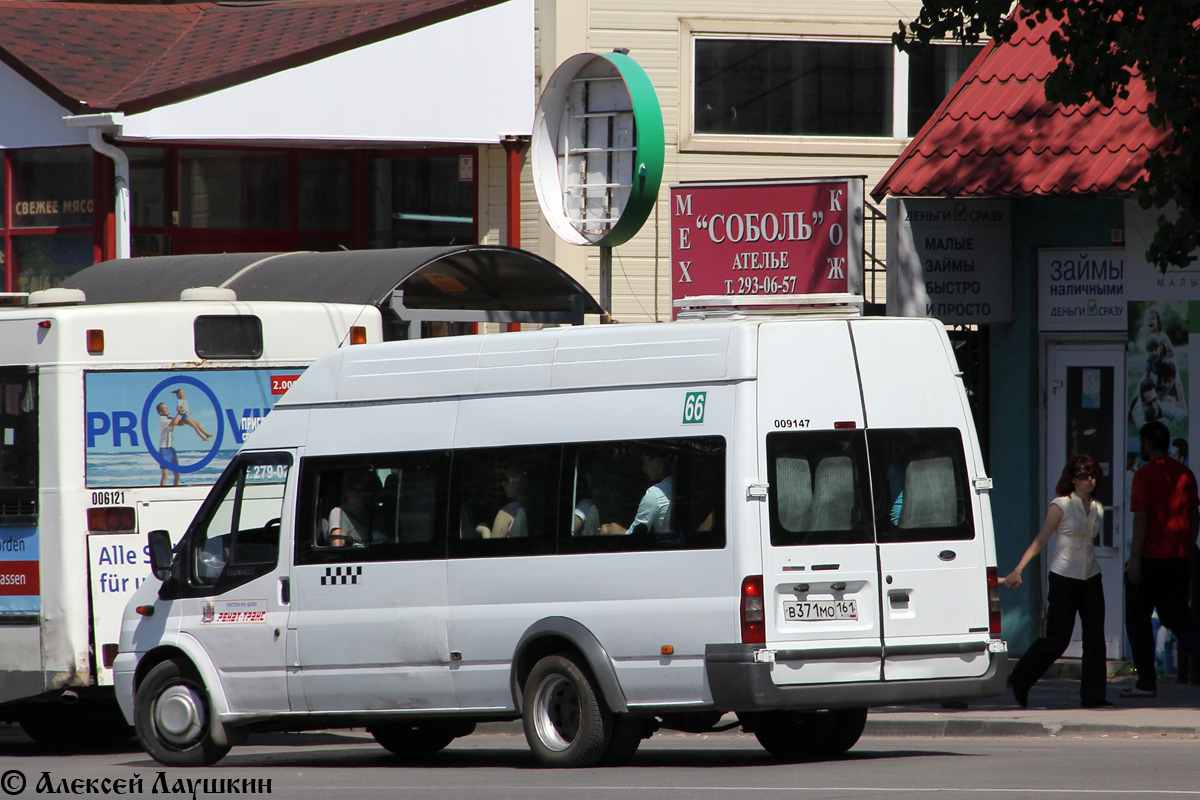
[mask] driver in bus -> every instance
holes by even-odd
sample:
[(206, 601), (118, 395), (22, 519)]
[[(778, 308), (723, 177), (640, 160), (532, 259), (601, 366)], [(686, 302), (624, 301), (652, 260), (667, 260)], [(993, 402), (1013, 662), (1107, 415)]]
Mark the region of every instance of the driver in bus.
[(672, 458), (666, 451), (648, 451), (642, 454), (642, 469), (652, 484), (645, 492), (640, 502), (634, 518), (628, 528), (616, 522), (603, 523), (598, 530), (601, 535), (629, 535), (650, 532), (658, 533), (669, 531), (671, 523), (671, 509), (673, 486), (673, 479), (671, 474)]
[(343, 477), (342, 498), (341, 504), (331, 510), (327, 521), (328, 531), (326, 538), (328, 545), (332, 547), (365, 547), (370, 540), (371, 534), (370, 524), (375, 496), (380, 487), (377, 476), (373, 472), (358, 471), (348, 473)]

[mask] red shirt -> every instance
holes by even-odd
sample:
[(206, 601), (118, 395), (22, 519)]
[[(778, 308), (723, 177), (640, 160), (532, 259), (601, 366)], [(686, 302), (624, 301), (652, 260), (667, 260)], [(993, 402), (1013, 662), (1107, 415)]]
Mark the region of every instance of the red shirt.
[(1147, 558), (1189, 558), (1194, 542), (1190, 521), (1190, 511), (1200, 505), (1195, 476), (1190, 469), (1178, 461), (1168, 457), (1160, 457), (1137, 470), (1132, 481), (1130, 510), (1148, 512), (1149, 522), (1141, 556)]

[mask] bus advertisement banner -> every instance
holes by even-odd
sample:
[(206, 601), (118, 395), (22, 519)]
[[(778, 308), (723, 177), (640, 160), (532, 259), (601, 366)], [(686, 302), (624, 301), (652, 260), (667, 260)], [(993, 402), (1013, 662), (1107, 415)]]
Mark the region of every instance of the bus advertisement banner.
[(304, 369), (297, 367), (276, 369), (153, 371), (93, 371), (85, 373), (86, 458), (86, 483), (88, 488), (123, 488), (178, 485), (212, 485), (245, 440)]
[(36, 615), (40, 612), (39, 560), (37, 528), (33, 526), (14, 526), (4, 528), (0, 536), (0, 616), (13, 616)]

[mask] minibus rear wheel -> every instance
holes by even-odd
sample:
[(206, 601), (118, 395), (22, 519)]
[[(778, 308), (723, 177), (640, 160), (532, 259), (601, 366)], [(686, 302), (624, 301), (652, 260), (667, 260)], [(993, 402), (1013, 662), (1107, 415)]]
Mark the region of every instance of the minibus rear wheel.
[(206, 766), (218, 762), (230, 749), (230, 745), (217, 745), (211, 737), (211, 710), (207, 692), (202, 682), (189, 665), (176, 660), (167, 660), (153, 667), (138, 687), (135, 698), (135, 728), (141, 744), (156, 761), (167, 766), (178, 767)]
[(545, 766), (567, 768), (596, 766), (604, 757), (613, 733), (614, 717), (606, 707), (587, 666), (577, 654), (559, 653), (544, 657), (534, 665), (523, 687), (523, 725), (527, 741), (536, 759)]
[(751, 731), (764, 749), (777, 758), (790, 761), (806, 760), (831, 754), (827, 744), (835, 728), (836, 712), (824, 711), (803, 711), (782, 710), (739, 715), (744, 727)]

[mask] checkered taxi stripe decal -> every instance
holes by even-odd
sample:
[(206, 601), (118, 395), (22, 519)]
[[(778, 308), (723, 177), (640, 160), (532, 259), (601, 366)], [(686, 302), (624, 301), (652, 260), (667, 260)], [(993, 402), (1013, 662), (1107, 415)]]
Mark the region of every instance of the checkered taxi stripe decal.
[(325, 567), (325, 573), (321, 578), (319, 583), (323, 586), (332, 586), (336, 585), (359, 584), (359, 578), (362, 574), (363, 566), (348, 567), (338, 567)]

